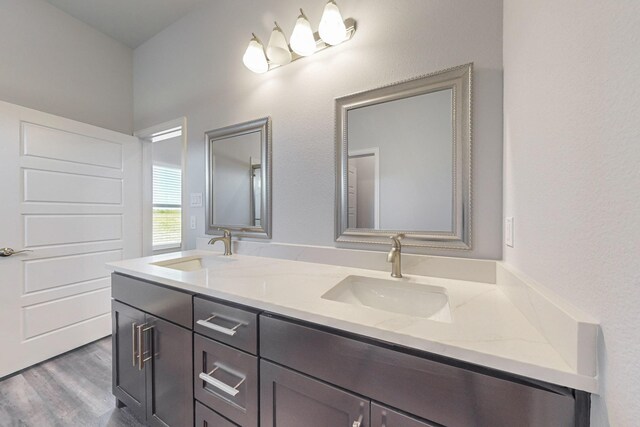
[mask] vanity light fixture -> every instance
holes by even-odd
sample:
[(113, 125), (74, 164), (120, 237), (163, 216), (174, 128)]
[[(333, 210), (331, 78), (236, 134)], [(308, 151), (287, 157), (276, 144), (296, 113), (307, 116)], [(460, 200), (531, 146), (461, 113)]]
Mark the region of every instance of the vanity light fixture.
[(309, 56), (316, 52), (316, 42), (313, 31), (309, 22), (302, 9), (300, 9), (300, 14), (297, 20), (292, 34), (290, 39), (291, 49), (300, 56)]
[(318, 32), (314, 33), (310, 23), (301, 8), (288, 45), (285, 35), (282, 30), (276, 22), (271, 34), (266, 50), (254, 33), (252, 38), (243, 57), (243, 62), (248, 69), (256, 73), (262, 73), (325, 49), (351, 39), (355, 32), (356, 22), (350, 18), (344, 21), (337, 5), (334, 0), (329, 0), (325, 6)]
[(288, 64), (292, 59), (292, 55), (284, 34), (282, 30), (276, 22), (273, 22), (275, 26), (272, 31), (266, 52), (268, 57), (272, 63), (280, 66)]
[(347, 30), (341, 14), (334, 0), (330, 0), (326, 5), (319, 26), (319, 34), (321, 39), (326, 43), (330, 45), (338, 45), (347, 39)]
[(256, 73), (263, 73), (269, 70), (269, 66), (265, 52), (262, 44), (255, 34), (254, 34), (247, 48), (243, 57), (243, 63), (248, 69)]

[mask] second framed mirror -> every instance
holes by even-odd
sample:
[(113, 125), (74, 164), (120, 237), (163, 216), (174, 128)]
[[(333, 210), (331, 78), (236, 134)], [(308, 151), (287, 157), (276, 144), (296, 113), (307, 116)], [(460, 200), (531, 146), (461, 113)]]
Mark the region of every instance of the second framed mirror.
[(206, 216), (206, 234), (217, 234), (221, 228), (230, 229), (235, 236), (246, 237), (271, 238), (271, 118), (263, 118), (206, 132)]

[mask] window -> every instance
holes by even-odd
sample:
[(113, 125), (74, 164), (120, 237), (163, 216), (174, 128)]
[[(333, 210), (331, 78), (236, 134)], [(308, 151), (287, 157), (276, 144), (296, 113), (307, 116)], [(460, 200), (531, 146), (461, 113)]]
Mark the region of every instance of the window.
[(181, 169), (177, 168), (153, 164), (153, 217), (152, 224), (153, 232), (152, 236), (153, 240), (153, 250), (163, 250), (181, 247), (181, 218), (182, 214), (181, 199)]

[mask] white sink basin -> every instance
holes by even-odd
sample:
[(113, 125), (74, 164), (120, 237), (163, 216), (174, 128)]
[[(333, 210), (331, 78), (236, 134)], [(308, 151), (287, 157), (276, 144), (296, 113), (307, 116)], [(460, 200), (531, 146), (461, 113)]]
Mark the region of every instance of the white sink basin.
[(348, 276), (334, 287), (325, 293), (321, 298), (358, 306), (364, 306), (380, 310), (443, 322), (452, 322), (448, 297), (444, 288), (440, 287), (398, 280), (389, 280), (357, 276)]
[(219, 255), (212, 255), (210, 256), (195, 256), (179, 258), (153, 263), (151, 264), (163, 267), (183, 271), (195, 271), (210, 268), (232, 262), (237, 260)]

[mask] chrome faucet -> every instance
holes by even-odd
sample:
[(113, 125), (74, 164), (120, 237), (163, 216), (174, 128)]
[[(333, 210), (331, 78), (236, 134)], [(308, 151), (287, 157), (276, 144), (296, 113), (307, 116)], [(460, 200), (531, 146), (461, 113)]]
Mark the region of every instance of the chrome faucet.
[(208, 243), (209, 245), (213, 245), (214, 243), (218, 241), (222, 241), (224, 244), (225, 250), (223, 255), (228, 256), (232, 255), (231, 240), (231, 234), (230, 230), (222, 228), (218, 228), (218, 230), (223, 232), (224, 234), (223, 236), (212, 238)]
[(392, 244), (391, 249), (387, 257), (387, 262), (392, 263), (392, 269), (391, 276), (395, 278), (402, 278), (401, 267), (401, 245), (400, 241), (404, 236), (404, 234), (398, 234), (390, 237), (392, 240)]

